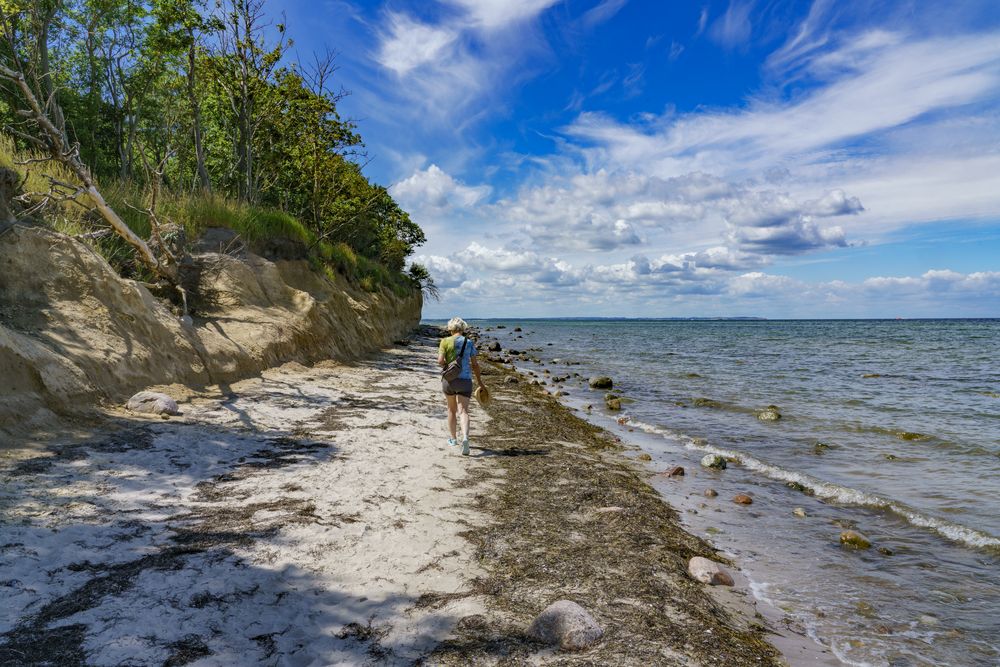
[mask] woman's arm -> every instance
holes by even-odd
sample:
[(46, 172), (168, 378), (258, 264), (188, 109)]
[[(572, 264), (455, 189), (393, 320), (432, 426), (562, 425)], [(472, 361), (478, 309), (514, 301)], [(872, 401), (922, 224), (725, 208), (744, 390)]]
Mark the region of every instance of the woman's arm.
[(480, 368), (478, 363), (477, 356), (471, 356), (471, 368), (474, 374), (476, 381), (479, 386), (483, 386), (480, 374)]

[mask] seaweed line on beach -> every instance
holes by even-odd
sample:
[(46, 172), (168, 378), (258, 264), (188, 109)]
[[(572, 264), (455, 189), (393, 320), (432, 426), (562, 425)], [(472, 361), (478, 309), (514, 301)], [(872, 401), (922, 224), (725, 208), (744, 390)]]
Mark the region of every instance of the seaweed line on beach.
[(477, 509), (493, 519), (488, 525), (472, 527), (463, 534), (475, 546), (479, 566), (487, 573), (473, 582), (474, 591), (483, 596), (495, 618), (467, 617), (458, 624), (455, 637), (437, 647), (427, 665), (522, 664), (541, 648), (527, 637), (523, 629), (545, 606), (559, 599), (571, 599), (588, 609), (605, 629), (604, 639), (593, 649), (580, 653), (556, 653), (546, 657), (546, 664), (657, 665), (783, 665), (778, 651), (765, 640), (766, 628), (756, 619), (735, 617), (685, 574), (688, 558), (698, 555), (724, 561), (709, 544), (682, 529), (677, 516), (620, 453), (621, 448), (611, 435), (579, 418), (544, 391), (525, 382), (506, 384), (501, 380), (517, 373), (494, 363), (482, 364), (495, 398), (486, 410), (491, 418), (484, 433), (474, 438), (482, 453), (491, 456), (492, 466), (470, 466), (468, 483), (499, 476), (502, 481), (494, 494), (476, 496)]

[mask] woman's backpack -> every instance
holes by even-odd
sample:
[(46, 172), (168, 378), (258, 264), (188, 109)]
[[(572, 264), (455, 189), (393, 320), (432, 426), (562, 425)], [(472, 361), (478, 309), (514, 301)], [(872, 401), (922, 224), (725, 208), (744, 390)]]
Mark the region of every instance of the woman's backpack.
[(457, 353), (456, 358), (445, 366), (441, 373), (442, 378), (449, 382), (458, 378), (462, 370), (462, 361), (468, 340), (468, 337), (463, 337), (464, 339), (461, 351)]

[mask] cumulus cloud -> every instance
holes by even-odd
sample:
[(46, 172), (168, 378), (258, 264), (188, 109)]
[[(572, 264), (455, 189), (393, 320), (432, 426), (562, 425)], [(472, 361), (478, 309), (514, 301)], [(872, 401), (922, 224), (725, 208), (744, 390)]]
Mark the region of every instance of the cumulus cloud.
[(440, 210), (451, 207), (466, 208), (476, 205), (490, 195), (491, 189), (488, 185), (470, 186), (464, 185), (442, 170), (435, 164), (431, 164), (425, 169), (416, 171), (409, 177), (391, 186), (391, 194), (406, 206), (419, 210), (430, 208)]
[(533, 242), (573, 249), (607, 251), (654, 242), (722, 241), (739, 250), (765, 256), (797, 254), (829, 246), (845, 246), (849, 242), (842, 226), (822, 226), (816, 219), (855, 215), (865, 210), (858, 198), (836, 189), (802, 202), (787, 193), (736, 183), (698, 171), (669, 179), (629, 171), (613, 173), (603, 169), (520, 190), (516, 198), (499, 201), (495, 207), (499, 216), (517, 225)]
[(425, 266), (434, 280), (437, 287), (443, 289), (457, 287), (465, 282), (468, 276), (465, 266), (452, 258), (433, 255), (419, 255), (414, 258), (414, 262)]

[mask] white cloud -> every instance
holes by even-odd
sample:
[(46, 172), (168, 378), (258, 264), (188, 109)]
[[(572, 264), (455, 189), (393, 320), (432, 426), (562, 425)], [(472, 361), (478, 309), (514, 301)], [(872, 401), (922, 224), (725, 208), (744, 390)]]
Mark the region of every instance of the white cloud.
[(516, 23), (532, 19), (545, 10), (562, 0), (446, 0), (451, 4), (464, 10), (466, 19), (474, 26), (489, 29), (503, 28)]
[(617, 122), (599, 114), (582, 114), (567, 130), (570, 136), (595, 144), (617, 164), (650, 164), (654, 173), (676, 175), (680, 169), (696, 167), (713, 171), (758, 171), (786, 159), (800, 160), (836, 144), (902, 125), (934, 111), (950, 109), (985, 99), (1000, 89), (1000, 34), (989, 34), (960, 38), (943, 38), (897, 43), (880, 38), (877, 47), (869, 48), (870, 32), (844, 44), (839, 50), (809, 61), (816, 74), (830, 75), (831, 62), (839, 62), (835, 80), (802, 97), (783, 103), (760, 100), (737, 112), (700, 112), (680, 116), (664, 115), (645, 127)]
[(474, 206), (489, 196), (491, 189), (488, 185), (472, 186), (464, 185), (442, 170), (435, 163), (422, 170), (417, 170), (409, 177), (391, 186), (391, 193), (406, 207), (421, 211), (429, 208), (439, 210), (452, 207), (465, 208)]
[[(759, 259), (721, 247), (702, 252), (665, 256), (651, 260), (639, 254), (619, 263), (575, 266), (562, 260), (519, 249), (489, 247), (475, 243), (451, 257), (416, 258), (428, 265), (442, 289), (442, 303), (432, 306), (431, 316), (457, 310), (472, 316), (512, 314), (523, 316), (581, 315), (599, 307), (604, 314), (679, 315), (748, 315), (801, 317), (856, 316), (939, 316), (942, 302), (947, 302), (954, 315), (991, 316), (1000, 308), (1000, 272), (963, 273), (945, 269), (932, 270), (918, 276), (877, 277), (858, 282), (841, 281), (809, 282), (752, 268)], [(676, 305), (683, 303), (685, 310), (678, 313)]]
[(458, 36), (456, 31), (420, 23), (403, 14), (391, 12), (387, 16), (388, 30), (382, 41), (377, 59), (380, 64), (400, 76), (405, 75), (415, 68), (442, 58), (446, 49), (454, 43)]
[[(727, 48), (734, 48), (745, 45), (751, 37), (752, 25), (749, 15), (753, 7), (753, 1), (740, 2), (736, 0), (731, 0), (725, 13), (714, 21), (708, 32), (709, 37), (714, 41)], [(707, 19), (707, 15), (703, 12), (702, 16)], [(699, 32), (703, 29), (699, 26)]]
[(610, 19), (622, 9), (627, 4), (628, 0), (601, 0), (599, 3), (584, 13), (581, 22), (586, 28), (591, 28)]
[(425, 266), (434, 280), (437, 287), (444, 289), (461, 286), (466, 280), (468, 275), (464, 265), (452, 258), (433, 255), (419, 255), (413, 258), (414, 262)]

